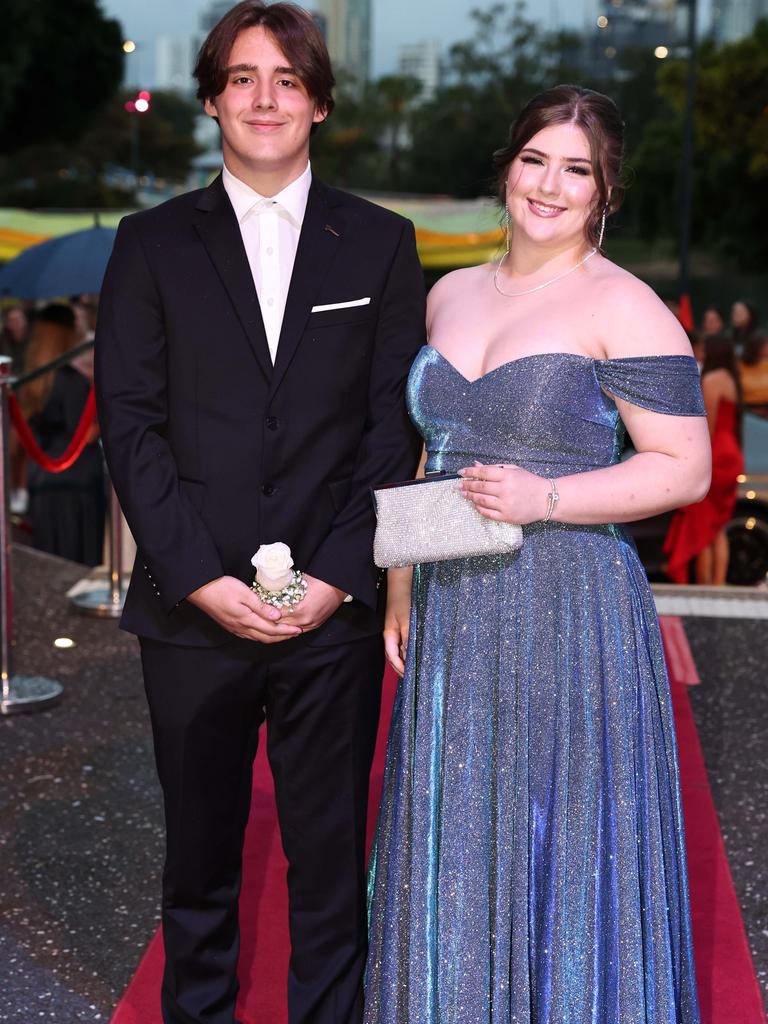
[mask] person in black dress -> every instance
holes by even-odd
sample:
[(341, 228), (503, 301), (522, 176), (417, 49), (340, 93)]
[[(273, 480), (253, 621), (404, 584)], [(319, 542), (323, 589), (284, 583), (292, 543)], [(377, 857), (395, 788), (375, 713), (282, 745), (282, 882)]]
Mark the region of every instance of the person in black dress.
[[(34, 546), (40, 550), (91, 566), (99, 565), (102, 560), (105, 512), (105, 485), (102, 452), (96, 439), (97, 429), (94, 424), (89, 442), (73, 466), (59, 473), (49, 472), (31, 460), (28, 473), (29, 514)], [(90, 380), (74, 365), (66, 365), (19, 388), (18, 398), (22, 411), (41, 449), (50, 457), (60, 456), (66, 449), (80, 421), (91, 386)], [(46, 364), (72, 348), (75, 342), (74, 315), (70, 307), (62, 304), (50, 304), (36, 316), (27, 352), (25, 371), (30, 371)]]

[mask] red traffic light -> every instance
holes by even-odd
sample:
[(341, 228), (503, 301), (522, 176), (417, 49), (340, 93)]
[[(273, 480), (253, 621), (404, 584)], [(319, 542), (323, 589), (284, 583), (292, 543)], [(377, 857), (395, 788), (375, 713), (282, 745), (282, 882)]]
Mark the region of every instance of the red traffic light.
[(145, 113), (149, 110), (150, 106), (151, 93), (146, 90), (142, 90), (137, 93), (137, 97), (124, 103), (124, 109), (131, 113), (137, 113), (141, 114)]

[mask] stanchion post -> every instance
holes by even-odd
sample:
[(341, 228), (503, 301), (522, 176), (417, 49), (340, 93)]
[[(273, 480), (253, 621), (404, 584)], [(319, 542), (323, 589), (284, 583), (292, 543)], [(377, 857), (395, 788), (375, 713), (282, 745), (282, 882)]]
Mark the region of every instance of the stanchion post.
[(0, 427), (0, 537), (2, 541), (2, 556), (0, 560), (0, 633), (2, 649), (0, 656), (0, 671), (2, 675), (2, 699), (3, 705), (10, 697), (10, 687), (11, 667), (10, 648), (13, 641), (13, 631), (11, 619), (11, 604), (12, 600), (9, 555), (8, 490), (9, 484), (7, 390), (10, 379), (12, 360), (8, 357), (0, 357), (0, 385), (2, 389), (2, 423)]
[(110, 575), (111, 603), (118, 608), (118, 614), (122, 609), (124, 597), (122, 583), (122, 514), (115, 490), (111, 486), (110, 515)]
[[(121, 614), (125, 596), (122, 567), (122, 514), (114, 488), (110, 487), (110, 510), (107, 524), (109, 557), (108, 578), (103, 585), (95, 575), (86, 580), (87, 588), (69, 598), (71, 605), (78, 611), (86, 615), (105, 618), (117, 618)], [(101, 579), (105, 578), (101, 569)]]
[(9, 436), (8, 391), (13, 379), (11, 373), (12, 360), (6, 356), (0, 356), (0, 541), (2, 548), (0, 555), (0, 670), (2, 686), (2, 694), (0, 698), (0, 712), (4, 715), (42, 709), (56, 703), (64, 690), (58, 682), (42, 677), (23, 677), (12, 674), (11, 647), (13, 640), (12, 599), (12, 582), (8, 507), (9, 497)]

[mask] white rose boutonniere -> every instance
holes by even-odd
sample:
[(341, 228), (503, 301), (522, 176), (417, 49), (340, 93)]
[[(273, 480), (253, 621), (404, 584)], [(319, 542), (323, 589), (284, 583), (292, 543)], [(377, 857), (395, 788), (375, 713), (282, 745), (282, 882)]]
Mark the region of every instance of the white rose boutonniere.
[(256, 574), (251, 588), (263, 602), (290, 612), (305, 596), (307, 589), (307, 583), (300, 571), (293, 569), (294, 564), (289, 546), (280, 542), (261, 545), (250, 561), (256, 569)]
[(293, 577), (292, 568), (294, 564), (289, 546), (280, 542), (261, 545), (250, 561), (256, 569), (256, 581), (266, 590), (273, 592), (281, 590), (290, 583)]

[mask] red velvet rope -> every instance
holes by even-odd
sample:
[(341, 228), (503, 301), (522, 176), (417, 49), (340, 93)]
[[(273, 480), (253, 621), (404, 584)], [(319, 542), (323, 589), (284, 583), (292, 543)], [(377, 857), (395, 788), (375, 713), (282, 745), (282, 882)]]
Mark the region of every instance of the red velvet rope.
[(80, 419), (72, 438), (66, 449), (60, 456), (52, 458), (48, 456), (41, 450), (24, 418), (15, 395), (11, 393), (8, 397), (10, 418), (22, 445), (29, 456), (48, 472), (59, 473), (71, 467), (77, 460), (88, 442), (88, 435), (96, 414), (95, 391), (91, 387)]

